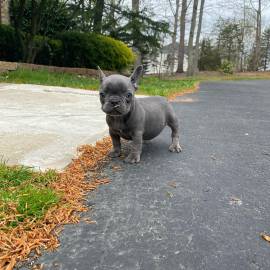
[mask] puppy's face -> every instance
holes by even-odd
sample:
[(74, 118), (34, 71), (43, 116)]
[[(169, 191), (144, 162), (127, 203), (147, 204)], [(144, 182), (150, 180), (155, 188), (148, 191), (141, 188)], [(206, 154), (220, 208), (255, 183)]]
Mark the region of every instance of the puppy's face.
[(108, 115), (113, 116), (122, 116), (127, 114), (131, 109), (132, 105), (134, 101), (134, 94), (137, 88), (137, 82), (140, 75), (142, 71), (142, 67), (140, 65), (129, 78), (121, 75), (113, 75), (106, 77), (103, 72), (99, 68), (100, 82), (101, 82), (100, 87), (100, 101), (102, 106), (102, 110)]

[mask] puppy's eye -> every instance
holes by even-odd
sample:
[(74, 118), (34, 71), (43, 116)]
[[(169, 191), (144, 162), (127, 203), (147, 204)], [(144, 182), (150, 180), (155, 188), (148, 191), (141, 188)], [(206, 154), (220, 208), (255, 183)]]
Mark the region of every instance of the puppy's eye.
[(126, 96), (127, 98), (131, 98), (132, 96), (131, 92), (130, 94), (129, 92)]
[(102, 92), (99, 93), (99, 94), (101, 98), (104, 98), (105, 96), (106, 95)]

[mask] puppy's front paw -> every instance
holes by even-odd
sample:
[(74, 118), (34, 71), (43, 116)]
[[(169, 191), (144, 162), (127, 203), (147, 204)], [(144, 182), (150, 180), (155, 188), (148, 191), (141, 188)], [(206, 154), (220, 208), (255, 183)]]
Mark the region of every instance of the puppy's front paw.
[(140, 162), (140, 154), (134, 153), (130, 153), (126, 158), (124, 161), (127, 163), (131, 163), (131, 164)]
[(121, 155), (121, 151), (120, 150), (116, 150), (114, 149), (110, 151), (108, 155), (109, 155), (109, 157), (115, 158), (120, 156)]
[(180, 153), (182, 150), (182, 149), (179, 143), (172, 143), (169, 148), (169, 151), (174, 152)]

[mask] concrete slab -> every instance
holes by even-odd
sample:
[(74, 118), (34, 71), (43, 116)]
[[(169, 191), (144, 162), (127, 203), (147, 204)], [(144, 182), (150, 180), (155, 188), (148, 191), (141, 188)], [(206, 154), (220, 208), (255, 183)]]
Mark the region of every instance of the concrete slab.
[(79, 145), (93, 143), (98, 139), (107, 134), (107, 126), (105, 120), (105, 115), (101, 110), (97, 92), (84, 90), (60, 87), (45, 86), (25, 84), (24, 85), (14, 84), (0, 84), (0, 149), (0, 153), (1, 159), (7, 161), (8, 164), (22, 164), (43, 170), (50, 168), (61, 170), (69, 163), (76, 153), (76, 150)]

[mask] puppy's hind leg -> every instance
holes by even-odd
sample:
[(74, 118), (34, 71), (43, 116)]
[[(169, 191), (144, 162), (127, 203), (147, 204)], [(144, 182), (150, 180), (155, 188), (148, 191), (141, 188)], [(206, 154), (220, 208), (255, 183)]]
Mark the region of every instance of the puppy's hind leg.
[(171, 128), (172, 132), (171, 136), (172, 138), (172, 143), (169, 147), (169, 151), (178, 153), (182, 151), (182, 149), (179, 142), (179, 124), (174, 111), (171, 105), (169, 103), (169, 106), (167, 114), (167, 125)]

